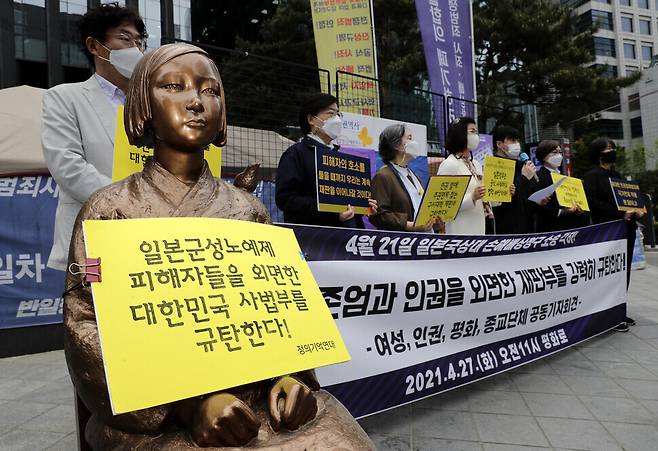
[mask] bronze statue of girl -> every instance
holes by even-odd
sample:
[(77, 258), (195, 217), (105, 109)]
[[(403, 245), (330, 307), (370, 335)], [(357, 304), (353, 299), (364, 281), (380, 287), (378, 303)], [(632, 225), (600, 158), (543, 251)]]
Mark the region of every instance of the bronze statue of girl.
[[(68, 273), (66, 284), (69, 291), (65, 297), (64, 316), (66, 358), (76, 391), (92, 414), (85, 433), (88, 443), (95, 449), (193, 449), (197, 447), (227, 447), (248, 445), (247, 449), (326, 449), (335, 447), (345, 449), (373, 449), (372, 442), (340, 403), (319, 387), (312, 371), (276, 378), (151, 408), (114, 416), (111, 412), (91, 291), (88, 287), (79, 286), (81, 276)], [(263, 204), (249, 193), (213, 177), (204, 158), (204, 150), (212, 143), (221, 146), (226, 143), (227, 125), (223, 87), (217, 67), (202, 49), (188, 44), (173, 44), (163, 46), (146, 55), (139, 63), (130, 82), (124, 117), (126, 131), (131, 144), (154, 148), (154, 157), (146, 162), (144, 170), (98, 191), (85, 203), (75, 223), (68, 263), (83, 263), (86, 256), (82, 226), (82, 220), (160, 217), (213, 217), (270, 223), (270, 217)], [(229, 367), (225, 371), (249, 371)]]

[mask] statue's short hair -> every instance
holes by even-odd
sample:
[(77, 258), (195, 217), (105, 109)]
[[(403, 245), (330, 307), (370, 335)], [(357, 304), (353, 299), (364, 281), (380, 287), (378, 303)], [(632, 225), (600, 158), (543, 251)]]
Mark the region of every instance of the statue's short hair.
[(128, 140), (133, 145), (153, 148), (155, 143), (155, 135), (154, 130), (150, 123), (152, 116), (149, 93), (149, 86), (153, 73), (165, 64), (175, 58), (186, 54), (197, 53), (204, 55), (211, 61), (213, 67), (217, 73), (219, 84), (219, 94), (221, 106), (218, 135), (212, 143), (220, 147), (226, 144), (227, 131), (226, 107), (222, 82), (217, 67), (204, 50), (193, 45), (182, 43), (177, 43), (162, 46), (147, 54), (139, 61), (131, 78), (126, 99), (124, 115), (124, 124)]

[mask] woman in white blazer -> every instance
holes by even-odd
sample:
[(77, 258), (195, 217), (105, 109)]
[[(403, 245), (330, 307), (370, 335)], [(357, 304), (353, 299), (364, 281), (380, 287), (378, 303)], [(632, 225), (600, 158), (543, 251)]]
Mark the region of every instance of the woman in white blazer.
[(485, 189), (482, 183), (483, 168), (477, 160), (472, 159), (471, 151), (477, 148), (479, 144), (479, 135), (474, 119), (466, 117), (454, 120), (448, 127), (445, 146), (450, 155), (440, 164), (437, 175), (471, 175), (470, 181), (455, 220), (446, 224), (446, 234), (473, 235), (485, 235), (485, 212), (482, 200), (485, 193)]

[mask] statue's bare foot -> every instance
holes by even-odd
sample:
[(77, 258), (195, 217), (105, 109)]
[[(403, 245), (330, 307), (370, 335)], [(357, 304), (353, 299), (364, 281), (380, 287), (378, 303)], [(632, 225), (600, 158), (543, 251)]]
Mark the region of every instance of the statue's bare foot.
[(258, 435), (260, 423), (251, 408), (235, 396), (225, 393), (220, 393), (209, 397), (201, 403), (195, 416), (191, 432), (192, 438), (197, 445), (202, 447), (219, 446), (240, 446), (245, 445)]

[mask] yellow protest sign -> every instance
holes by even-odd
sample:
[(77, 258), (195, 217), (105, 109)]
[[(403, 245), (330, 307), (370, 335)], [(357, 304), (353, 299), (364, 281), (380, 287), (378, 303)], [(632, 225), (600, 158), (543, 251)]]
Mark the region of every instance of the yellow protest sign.
[[(124, 107), (120, 105), (117, 109), (115, 140), (112, 181), (115, 182), (123, 179), (137, 172), (142, 171), (146, 158), (153, 155), (153, 149), (149, 149), (145, 147), (137, 147), (129, 144), (127, 135), (125, 131), (123, 118)], [(210, 145), (209, 149), (205, 151), (205, 158), (208, 163), (212, 174), (216, 177), (221, 177), (221, 159), (222, 149), (216, 146)]]
[(212, 218), (154, 218), (99, 221), (87, 220), (83, 224), (87, 256), (101, 259), (102, 280), (91, 285), (112, 409), (114, 414), (145, 408), (299, 371), (349, 360), (349, 356), (335, 323), (300, 249), (292, 230), (258, 223)]
[(502, 158), (491, 156), (486, 156), (484, 167), (483, 181), (486, 191), (482, 201), (491, 202), (511, 202), (512, 198), (510, 191), (510, 185), (514, 184), (515, 165), (515, 161), (510, 159)]
[(453, 221), (461, 206), (462, 201), (470, 180), (471, 176), (465, 175), (443, 175), (430, 177), (428, 184), (422, 199), (420, 208), (415, 220), (415, 224), (420, 225), (426, 224), (431, 219), (440, 219), (445, 222)]
[(575, 205), (578, 205), (584, 211), (590, 211), (583, 185), (582, 180), (573, 177), (569, 177), (554, 173), (550, 173), (554, 183), (563, 178), (567, 180), (561, 184), (556, 190), (557, 199), (560, 206), (567, 208), (571, 208)]
[[(325, 0), (310, 0), (318, 67), (328, 71), (330, 80), (322, 79), (327, 76), (320, 71), (320, 85), (325, 93), (331, 83), (331, 93), (340, 92), (340, 106), (343, 111), (379, 117), (379, 102), (376, 64), (375, 59), (375, 42), (370, 0), (343, 2), (329, 2)], [(345, 72), (349, 74), (339, 74), (338, 81), (334, 77), (337, 71)], [(351, 73), (364, 76), (368, 78), (350, 76)]]

